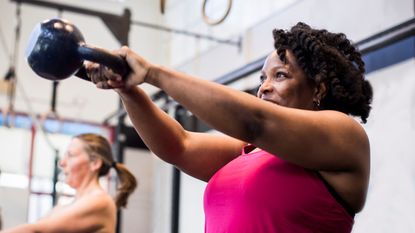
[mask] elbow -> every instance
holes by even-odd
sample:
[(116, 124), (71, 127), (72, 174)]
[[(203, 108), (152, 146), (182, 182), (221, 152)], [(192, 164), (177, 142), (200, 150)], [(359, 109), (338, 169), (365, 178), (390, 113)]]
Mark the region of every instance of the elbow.
[(163, 161), (175, 166), (179, 165), (181, 163), (182, 157), (184, 157), (185, 150), (185, 146), (181, 143), (177, 143), (177, 144), (170, 145), (167, 150), (160, 151), (158, 154), (156, 151), (154, 151), (157, 156), (158, 157), (163, 160)]

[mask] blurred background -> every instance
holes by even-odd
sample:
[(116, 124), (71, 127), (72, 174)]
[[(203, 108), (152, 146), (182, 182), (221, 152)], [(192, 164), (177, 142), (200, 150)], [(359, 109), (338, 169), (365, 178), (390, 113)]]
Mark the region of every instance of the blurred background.
[[(273, 50), (272, 28), (288, 29), (300, 20), (314, 27), (345, 33), (362, 51), (366, 64), (366, 77), (374, 87), (373, 109), (365, 127), (371, 142), (371, 180), (365, 209), (355, 217), (354, 233), (380, 232), (415, 232), (415, 4), (413, 0), (351, 0), (347, 1), (333, 0), (160, 0), (62, 0), (58, 1), (0, 0), (0, 207), (3, 229), (27, 222), (33, 222), (43, 216), (55, 205), (71, 202), (74, 192), (62, 182), (62, 177), (56, 164), (73, 135), (85, 132), (99, 133), (111, 139), (117, 160), (126, 164), (139, 179), (139, 187), (131, 199), (128, 208), (119, 214), (120, 222), (116, 232), (163, 233), (198, 233), (204, 231), (203, 194), (206, 183), (193, 179), (158, 159), (148, 151), (136, 134), (122, 108), (114, 91), (99, 90), (86, 81), (73, 77), (55, 83), (38, 77), (29, 67), (25, 59), (25, 51), (31, 31), (38, 23), (51, 18), (62, 17), (75, 24), (84, 35), (86, 43), (112, 50), (127, 45), (150, 61), (251, 93), (258, 87), (258, 72), (265, 56)], [(189, 130), (214, 132), (163, 93), (148, 84), (142, 86), (158, 105), (174, 117)], [(113, 192), (116, 177), (112, 174), (101, 181), (109, 192)]]

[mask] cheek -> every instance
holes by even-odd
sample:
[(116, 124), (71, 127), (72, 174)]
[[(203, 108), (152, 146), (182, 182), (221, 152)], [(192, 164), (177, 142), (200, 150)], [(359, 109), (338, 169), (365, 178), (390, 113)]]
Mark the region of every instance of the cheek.
[(274, 85), (274, 88), (275, 92), (282, 102), (283, 101), (288, 101), (288, 99), (291, 99), (293, 95), (293, 90), (287, 85), (284, 84), (286, 83), (282, 83), (278, 85)]
[(68, 166), (69, 170), (67, 178), (67, 183), (71, 185), (72, 186), (76, 186), (77, 183), (79, 183), (83, 176), (84, 177), (85, 177), (87, 169), (88, 169), (87, 164), (88, 163), (77, 161), (73, 161), (73, 162), (68, 164)]
[(275, 87), (276, 92), (279, 99), (280, 104), (287, 107), (293, 107), (295, 108), (302, 107), (303, 103), (304, 93), (305, 90), (303, 90), (297, 86), (293, 85), (284, 85), (289, 83), (289, 82), (282, 84)]

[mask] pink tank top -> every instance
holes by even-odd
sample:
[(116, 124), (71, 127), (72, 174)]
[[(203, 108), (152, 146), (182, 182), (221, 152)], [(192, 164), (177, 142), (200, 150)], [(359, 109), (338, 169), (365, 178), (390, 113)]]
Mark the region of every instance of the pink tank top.
[(209, 180), (204, 195), (205, 233), (300, 233), (307, 232), (350, 233), (354, 222), (352, 217), (336, 200), (328, 190), (319, 176), (314, 172), (285, 161), (264, 151), (259, 151), (248, 154), (244, 153), (223, 167)]

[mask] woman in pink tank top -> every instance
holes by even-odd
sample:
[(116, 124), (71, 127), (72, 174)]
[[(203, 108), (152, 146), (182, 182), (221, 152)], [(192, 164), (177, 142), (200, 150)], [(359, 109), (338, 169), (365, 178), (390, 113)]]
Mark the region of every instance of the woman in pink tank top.
[[(304, 23), (298, 23), (289, 30), (273, 30), (274, 50), (268, 55), (259, 76), (260, 86), (256, 96), (150, 63), (127, 47), (121, 48), (118, 52), (130, 65), (131, 73), (124, 79), (97, 64), (87, 63), (88, 74), (98, 88), (115, 89), (120, 96), (136, 130), (151, 151), (162, 159), (194, 177), (208, 182), (204, 197), (205, 217), (205, 231), (209, 233), (312, 232), (351, 232), (354, 214), (360, 211), (364, 206), (368, 184), (370, 148), (369, 141), (363, 128), (352, 116), (358, 116), (364, 124), (369, 116), (372, 94), (371, 86), (364, 77), (365, 70), (361, 55), (344, 34), (312, 28)], [(218, 135), (189, 132), (163, 111), (157, 107), (137, 84), (147, 83), (158, 87), (210, 126), (225, 135)]]

